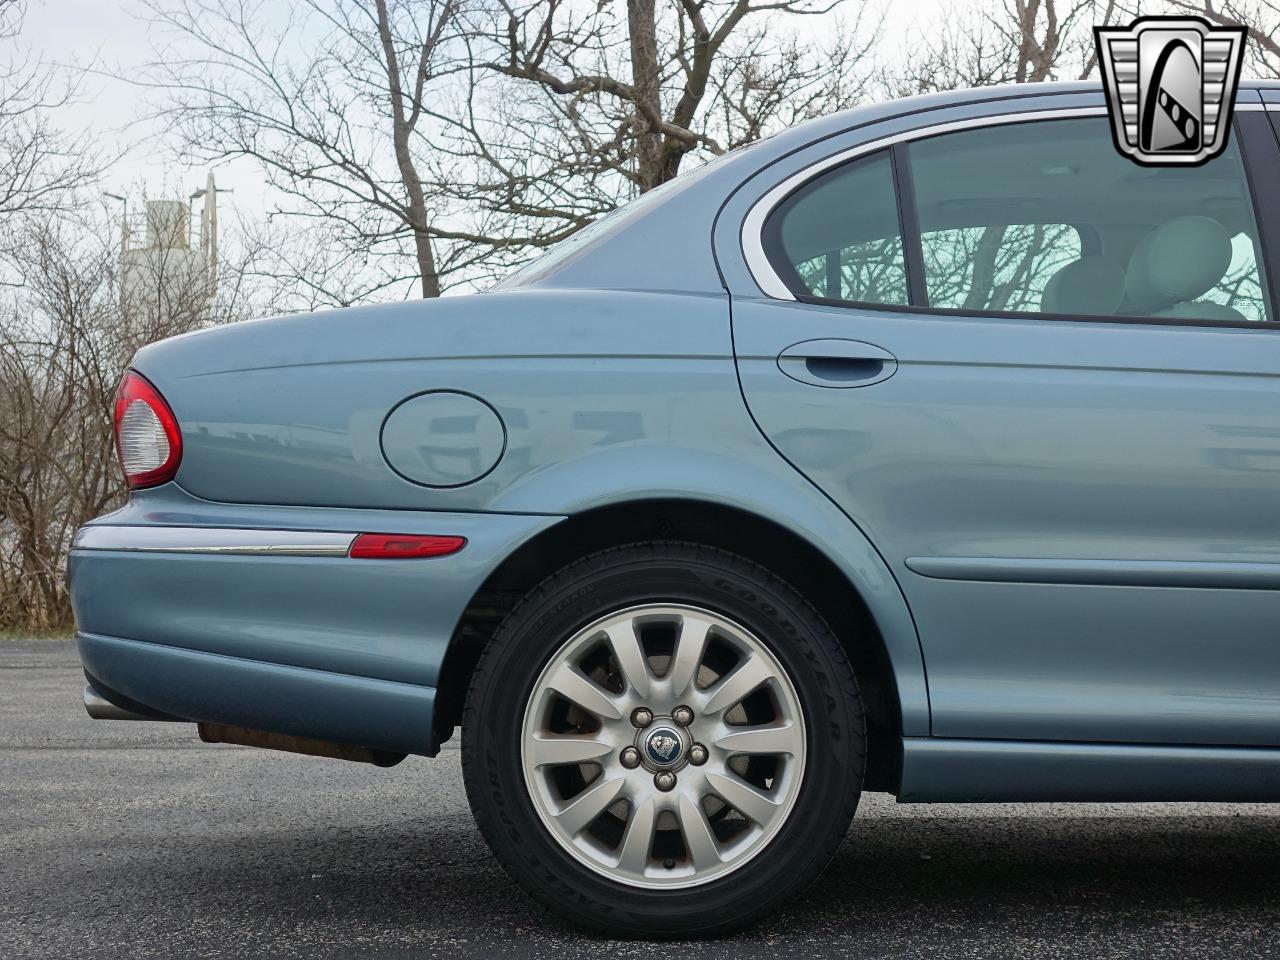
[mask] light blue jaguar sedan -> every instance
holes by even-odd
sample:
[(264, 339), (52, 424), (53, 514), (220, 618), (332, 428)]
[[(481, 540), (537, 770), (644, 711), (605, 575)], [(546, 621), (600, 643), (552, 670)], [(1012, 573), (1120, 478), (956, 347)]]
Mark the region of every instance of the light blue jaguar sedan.
[(901, 801), (1280, 800), (1280, 269), (1280, 85), (1243, 83), (1227, 150), (1201, 167), (1142, 168), (1116, 152), (1099, 86), (1059, 84), (952, 93), (869, 106), (801, 125), (686, 174), (585, 230), (485, 294), (278, 318), (211, 329), (145, 347), (122, 382), (114, 415), (129, 504), (80, 530), (69, 562), (90, 715), (193, 721), (204, 739), (389, 765), (411, 754), (431, 757), (459, 726), (466, 787), (479, 826), (505, 869), (547, 909), (614, 936), (709, 936), (759, 918), (814, 879), (845, 835), (862, 790), (891, 792)]

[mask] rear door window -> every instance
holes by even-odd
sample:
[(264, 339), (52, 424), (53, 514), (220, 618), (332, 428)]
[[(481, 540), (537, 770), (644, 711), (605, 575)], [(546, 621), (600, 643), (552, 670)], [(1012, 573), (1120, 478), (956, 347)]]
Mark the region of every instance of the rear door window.
[(1116, 152), (1106, 118), (1081, 118), (1008, 124), (940, 135), (911, 143), (908, 150), (929, 307), (970, 311), (1250, 321), (1269, 319), (1257, 228), (1243, 166), (1234, 140), (1223, 154), (1200, 167), (1140, 167)]

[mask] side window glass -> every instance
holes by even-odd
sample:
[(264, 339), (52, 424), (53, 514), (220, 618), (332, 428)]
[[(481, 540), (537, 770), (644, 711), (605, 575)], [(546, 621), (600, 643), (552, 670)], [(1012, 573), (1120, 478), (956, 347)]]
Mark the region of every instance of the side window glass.
[(1048, 280), (1062, 268), (1080, 259), (1083, 254), (1080, 233), (1074, 226), (1066, 224), (1020, 224), (1012, 223), (938, 230), (922, 233), (921, 240), (931, 306), (984, 311), (1038, 311)]
[(1222, 155), (1199, 167), (1145, 168), (1117, 154), (1105, 117), (1018, 123), (946, 134), (914, 142), (909, 149), (929, 306), (964, 310), (1162, 318), (1264, 321), (1268, 316), (1257, 229), (1240, 155), (1233, 140)]
[(1231, 259), (1227, 272), (1222, 279), (1206, 292), (1201, 298), (1202, 302), (1215, 304), (1230, 310), (1235, 310), (1250, 320), (1268, 320), (1267, 305), (1262, 288), (1262, 271), (1258, 260), (1255, 256), (1255, 234), (1238, 231), (1231, 238)]
[(905, 263), (891, 162), (887, 152), (880, 152), (825, 173), (800, 188), (772, 212), (764, 227), (765, 249), (776, 271), (795, 295), (869, 304), (907, 305), (908, 297)]

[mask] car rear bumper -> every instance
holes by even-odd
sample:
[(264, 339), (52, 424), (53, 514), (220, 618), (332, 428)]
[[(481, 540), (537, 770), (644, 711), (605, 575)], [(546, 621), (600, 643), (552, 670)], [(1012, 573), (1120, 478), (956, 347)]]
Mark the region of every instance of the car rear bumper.
[[(491, 572), (522, 543), (560, 518), (546, 516), (342, 510), (209, 504), (171, 485), (135, 495), (123, 510), (83, 527), (70, 554), (69, 571), (81, 658), (94, 685), (102, 692), (169, 716), (428, 755), (437, 748), (431, 715), (445, 653), (464, 609)], [(346, 555), (350, 542), (361, 532), (458, 535), (468, 540), (459, 554), (431, 559), (352, 559)]]
[(93, 634), (77, 633), (78, 650), (92, 686), (115, 693), (169, 716), (199, 722), (225, 723), (248, 728), (405, 753), (434, 754), (432, 723), (435, 688), (277, 664)]

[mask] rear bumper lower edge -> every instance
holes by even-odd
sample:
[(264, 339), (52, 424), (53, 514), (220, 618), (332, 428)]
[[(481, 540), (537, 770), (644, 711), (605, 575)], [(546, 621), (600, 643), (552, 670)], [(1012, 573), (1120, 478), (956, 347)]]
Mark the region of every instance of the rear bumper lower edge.
[(251, 660), (81, 632), (76, 637), (81, 659), (89, 675), (123, 696), (160, 713), (193, 721), (229, 724), (254, 729), (378, 749), (431, 756), (437, 752), (432, 727), (435, 688)]

